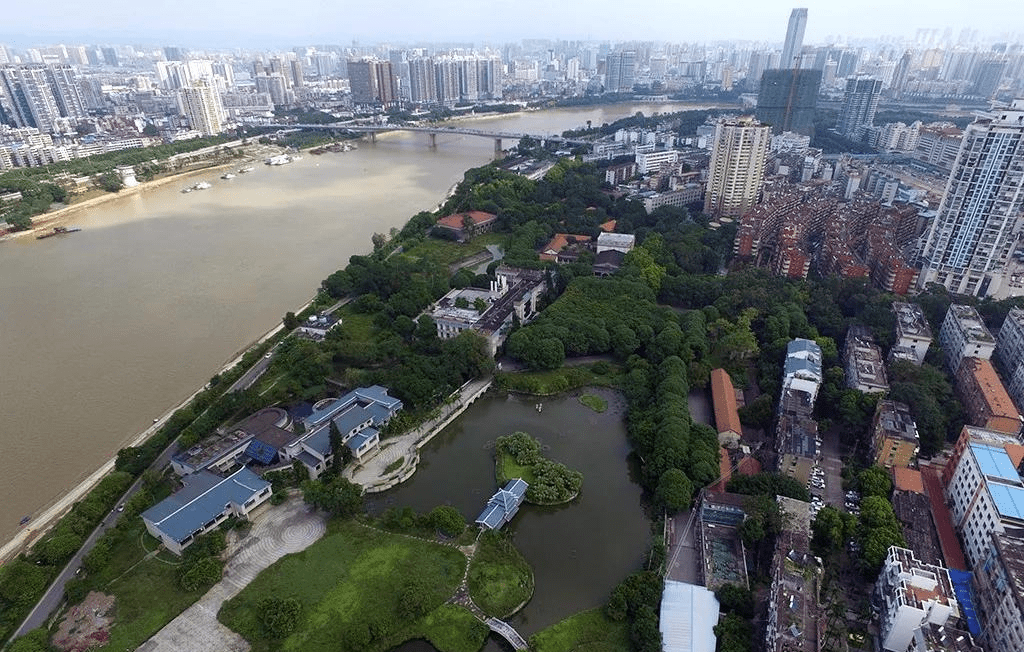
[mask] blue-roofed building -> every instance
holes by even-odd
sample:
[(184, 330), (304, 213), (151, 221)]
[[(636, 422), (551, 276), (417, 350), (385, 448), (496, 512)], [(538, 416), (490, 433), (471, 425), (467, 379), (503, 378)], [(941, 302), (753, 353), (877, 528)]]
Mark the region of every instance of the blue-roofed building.
[(173, 553), (179, 555), (199, 536), (215, 528), (231, 515), (245, 518), (271, 496), (271, 485), (247, 468), (243, 467), (224, 479), (205, 470), (182, 477), (183, 488), (144, 512), (142, 518), (148, 531), (157, 538)]
[(370, 387), (358, 388), (333, 401), (322, 401), (304, 421), (308, 433), (300, 439), (289, 444), (284, 451), (284, 456), (289, 459), (298, 459), (306, 465), (312, 478), (317, 477), (334, 461), (330, 441), (330, 427), (332, 423), (338, 430), (343, 444), (347, 445), (358, 461), (363, 459), (379, 449), (380, 431), (403, 406), (399, 399), (389, 396), (386, 388), (376, 385)]
[(1024, 452), (1024, 447), (1017, 436), (969, 426), (965, 426), (944, 471), (945, 491), (954, 525), (960, 534), (969, 567), (973, 569), (987, 555), (993, 534), (1024, 529), (1024, 481), (1018, 471)]
[(783, 389), (792, 389), (810, 393), (812, 405), (816, 398), (817, 392), (822, 382), (822, 353), (819, 345), (811, 339), (798, 338), (789, 342), (783, 370)]
[(477, 518), (475, 522), (483, 528), (494, 530), (499, 529), (513, 518), (524, 500), (528, 484), (519, 477), (511, 480), (502, 488), (497, 491), (489, 500), (485, 508)]

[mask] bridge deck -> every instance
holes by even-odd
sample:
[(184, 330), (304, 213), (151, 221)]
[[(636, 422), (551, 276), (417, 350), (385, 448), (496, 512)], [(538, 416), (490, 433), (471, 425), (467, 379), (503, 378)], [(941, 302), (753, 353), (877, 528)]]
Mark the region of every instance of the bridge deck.
[(515, 650), (524, 650), (528, 649), (528, 645), (526, 641), (512, 626), (505, 622), (494, 618), (487, 618), (485, 622), (491, 630), (506, 639)]

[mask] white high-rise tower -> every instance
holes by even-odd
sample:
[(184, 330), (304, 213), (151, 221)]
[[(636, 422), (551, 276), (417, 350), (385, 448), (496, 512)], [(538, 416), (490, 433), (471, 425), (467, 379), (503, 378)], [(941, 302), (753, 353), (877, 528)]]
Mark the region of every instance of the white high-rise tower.
[(923, 288), (929, 283), (938, 283), (955, 293), (999, 298), (1024, 294), (1024, 287), (1009, 284), (1007, 265), (1024, 224), (1024, 99), (1016, 99), (1009, 108), (1000, 109), (981, 115), (965, 130), (960, 148), (935, 218), (922, 240), (919, 286)]
[(183, 113), (188, 119), (193, 129), (200, 131), (204, 136), (215, 135), (224, 130), (224, 110), (218, 93), (213, 85), (204, 79), (200, 79), (179, 91), (179, 99)]
[(789, 20), (779, 68), (784, 69), (792, 69), (799, 68), (804, 34), (807, 22), (808, 14), (807, 8), (793, 8)]
[(704, 212), (714, 217), (739, 218), (757, 203), (762, 182), (766, 158), (772, 134), (770, 125), (763, 125), (751, 116), (720, 121), (716, 127), (709, 171)]

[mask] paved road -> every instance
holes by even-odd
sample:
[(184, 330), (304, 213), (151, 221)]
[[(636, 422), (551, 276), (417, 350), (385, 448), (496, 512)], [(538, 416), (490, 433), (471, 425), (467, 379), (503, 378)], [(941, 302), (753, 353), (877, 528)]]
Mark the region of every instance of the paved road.
[[(14, 638), (19, 637), (36, 628), (44, 625), (61, 604), (66, 583), (78, 573), (84, 558), (93, 548), (98, 540), (108, 530), (116, 526), (123, 514), (115, 509), (108, 514), (96, 529), (91, 533), (77, 553), (72, 558), (56, 578), (16, 632)], [(149, 468), (158, 469), (169, 463), (170, 459), (179, 449), (175, 441), (166, 449)], [(123, 504), (137, 492), (143, 483), (141, 474), (121, 498), (117, 504)]]

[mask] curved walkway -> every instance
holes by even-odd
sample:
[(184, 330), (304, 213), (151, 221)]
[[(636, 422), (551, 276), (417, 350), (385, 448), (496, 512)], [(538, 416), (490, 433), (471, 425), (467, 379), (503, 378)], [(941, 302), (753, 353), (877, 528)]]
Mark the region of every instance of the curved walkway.
[[(344, 476), (352, 482), (362, 485), (366, 493), (375, 493), (387, 490), (409, 478), (414, 472), (419, 460), (419, 449), (459, 415), (491, 386), (493, 378), (487, 377), (467, 382), (455, 395), (455, 400), (442, 406), (440, 414), (405, 434), (383, 440), (379, 451), (371, 457), (358, 465), (349, 465), (344, 472)], [(395, 469), (387, 470), (389, 466), (399, 459), (403, 460), (402, 464)]]
[(304, 505), (301, 496), (293, 496), (284, 504), (270, 507), (254, 517), (250, 532), (240, 542), (227, 563), (222, 580), (216, 584), (201, 598), (164, 627), (137, 650), (143, 652), (246, 652), (250, 649), (249, 642), (217, 621), (217, 614), (224, 602), (238, 594), (263, 570), (287, 554), (302, 551), (323, 536), (326, 530), (326, 516)]

